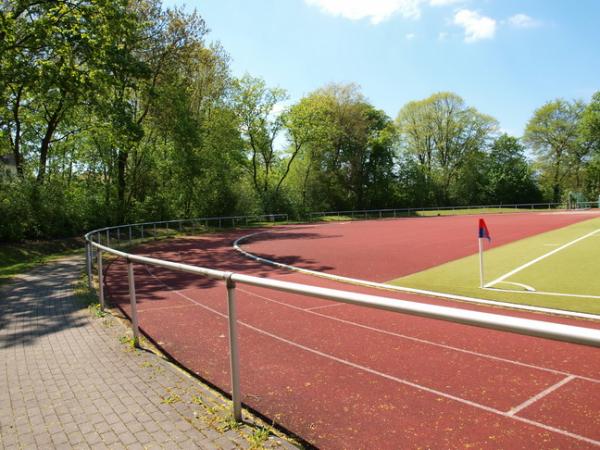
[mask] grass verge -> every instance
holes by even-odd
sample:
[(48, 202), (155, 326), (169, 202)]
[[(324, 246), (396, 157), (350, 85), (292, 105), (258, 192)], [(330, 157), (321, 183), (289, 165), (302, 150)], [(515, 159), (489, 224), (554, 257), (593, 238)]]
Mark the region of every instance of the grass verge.
[(15, 276), (46, 262), (51, 261), (64, 256), (76, 254), (83, 251), (84, 243), (83, 238), (70, 238), (68, 239), (46, 241), (28, 241), (21, 243), (4, 243), (0, 244), (0, 285), (6, 283)]

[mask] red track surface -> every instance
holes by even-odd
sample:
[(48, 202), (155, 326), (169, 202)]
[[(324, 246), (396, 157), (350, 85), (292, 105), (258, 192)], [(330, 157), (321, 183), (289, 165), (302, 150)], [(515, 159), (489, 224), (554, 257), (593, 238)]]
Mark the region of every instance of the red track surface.
[[(240, 346), (243, 401), (318, 447), (327, 448), (534, 448), (592, 448), (600, 444), (600, 351), (592, 348), (386, 312), (238, 285)], [(400, 275), (395, 265), (400, 261), (408, 274), (413, 271), (404, 259), (420, 261), (416, 270), (473, 252), (474, 218), (450, 217), (328, 225), (303, 229), (285, 228), (286, 239), (256, 242), (265, 256), (315, 269), (381, 281)], [(141, 328), (179, 362), (229, 392), (228, 352), (225, 290), (223, 284), (153, 267), (135, 266)], [(247, 259), (230, 248), (234, 239), (248, 232), (236, 232), (146, 245), (138, 253), (213, 268), (375, 294), (383, 292), (275, 269)], [(582, 220), (583, 216), (506, 216), (491, 216), (487, 219), (496, 243), (505, 243), (505, 232), (515, 239)], [(127, 280), (123, 261), (112, 263), (107, 274), (107, 292), (128, 313)], [(392, 252), (394, 244), (360, 253), (388, 237), (405, 236), (403, 258)], [(464, 307), (440, 300), (385, 292), (385, 296)], [(427, 241), (444, 242), (429, 259), (420, 254), (431, 251)], [(553, 321), (596, 327), (600, 324), (552, 318)], [(512, 312), (509, 314), (540, 319), (545, 316)], [(281, 247), (285, 241), (297, 247)], [(499, 309), (471, 308), (495, 312)], [(462, 234), (461, 225), (470, 229)], [(394, 265), (393, 275), (387, 265)]]

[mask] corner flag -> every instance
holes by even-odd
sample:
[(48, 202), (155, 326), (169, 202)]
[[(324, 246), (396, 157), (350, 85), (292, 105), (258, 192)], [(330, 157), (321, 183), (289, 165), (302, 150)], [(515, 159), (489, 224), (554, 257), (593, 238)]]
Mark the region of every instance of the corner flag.
[(481, 238), (487, 238), (491, 243), (491, 236), (488, 229), (484, 219), (479, 219), (479, 232), (478, 237)]
[(491, 242), (491, 236), (488, 229), (484, 219), (480, 218), (479, 220), (478, 233), (479, 254), (480, 270), (480, 287), (484, 288), (485, 284), (484, 283), (484, 275), (483, 254), (483, 239), (488, 239), (489, 242)]

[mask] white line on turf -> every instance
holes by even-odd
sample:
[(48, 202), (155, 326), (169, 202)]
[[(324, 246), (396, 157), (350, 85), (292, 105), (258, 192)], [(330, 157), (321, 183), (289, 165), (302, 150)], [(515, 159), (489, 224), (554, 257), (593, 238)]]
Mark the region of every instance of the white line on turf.
[(600, 228), (595, 230), (569, 242), (524, 264), (488, 283), (483, 287), (490, 287), (496, 284), (534, 264), (546, 258), (575, 244), (600, 232)]
[(263, 231), (243, 236), (234, 241), (233, 248), (249, 258), (260, 262), (298, 272), (333, 280), (339, 282), (398, 292), (404, 292), (472, 303), (488, 305), (539, 313), (544, 313), (574, 318), (593, 320), (600, 320), (600, 315), (577, 312), (549, 308), (497, 301), (433, 291), (380, 283), (321, 272), (281, 263), (255, 255), (241, 248), (240, 242), (255, 235), (261, 234), (267, 232)]
[[(510, 419), (524, 423), (562, 435), (598, 446), (600, 446), (600, 442), (592, 439), (538, 422), (514, 415), (510, 415), (506, 412), (434, 389), (411, 382), (407, 380), (384, 373), (370, 368), (303, 345), (273, 334), (242, 321), (238, 320), (239, 324), (258, 333), (305, 351), (339, 363), (380, 377), (386, 379), (438, 396), (451, 400)], [(172, 288), (159, 278), (154, 275), (146, 265), (146, 269), (151, 276), (161, 283), (168, 289), (204, 309), (226, 319), (228, 316), (187, 296)]]
[(532, 292), (528, 291), (518, 291), (507, 289), (503, 289), (492, 287), (487, 288), (485, 287), (482, 289), (499, 292), (515, 293), (522, 294), (534, 294), (548, 296), (557, 296), (581, 298), (594, 299), (600, 299), (600, 296), (583, 294), (575, 294), (554, 292), (540, 291), (536, 291)]
[(551, 386), (517, 406), (513, 408), (506, 413), (510, 416), (512, 416), (534, 403), (556, 390), (575, 378), (574, 376), (569, 376)]
[[(513, 282), (503, 281), (499, 283), (508, 284), (509, 284), (522, 287), (523, 288), (527, 291), (531, 292), (535, 292), (536, 291), (535, 288), (532, 287), (528, 285), (521, 283)], [(484, 289), (492, 289), (494, 288), (490, 288), (484, 287)], [(512, 292), (514, 291), (509, 291)]]

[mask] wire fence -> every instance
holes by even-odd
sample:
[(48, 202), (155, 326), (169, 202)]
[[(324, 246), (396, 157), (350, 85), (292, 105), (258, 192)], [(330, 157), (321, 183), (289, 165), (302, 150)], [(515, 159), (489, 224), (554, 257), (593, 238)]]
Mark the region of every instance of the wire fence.
[(493, 210), (488, 212), (504, 213), (517, 212), (524, 212), (534, 210), (548, 210), (567, 209), (566, 203), (526, 203), (524, 204), (511, 204), (477, 205), (451, 206), (441, 207), (399, 208), (374, 209), (352, 210), (326, 211), (309, 212), (309, 221), (317, 221), (329, 218), (358, 219), (387, 218), (442, 215), (451, 215), (460, 212), (469, 211), (473, 213), (487, 212), (484, 210)]
[(192, 227), (214, 222), (223, 226), (225, 222), (233, 224), (242, 219), (244, 223), (253, 221), (283, 219), (285, 215), (246, 216), (155, 222), (126, 225), (95, 230), (85, 234), (88, 281), (91, 289), (93, 276), (93, 260), (96, 260), (98, 280), (98, 292), (101, 308), (105, 308), (103, 253), (107, 253), (127, 260), (128, 288), (134, 345), (139, 346), (139, 324), (137, 308), (136, 287), (133, 264), (149, 265), (192, 274), (202, 277), (225, 282), (228, 307), (229, 354), (233, 407), (233, 413), (236, 420), (241, 421), (241, 400), (239, 354), (237, 331), (236, 287), (237, 283), (284, 292), (297, 294), (370, 308), (458, 323), (569, 342), (600, 347), (600, 330), (541, 321), (441, 306), (325, 288), (304, 284), (293, 283), (178, 263), (124, 252), (115, 248), (119, 240), (111, 242), (111, 236), (120, 230), (124, 232), (126, 241), (134, 243), (134, 229), (142, 239), (149, 230), (155, 231), (174, 224), (183, 232), (186, 226)]

